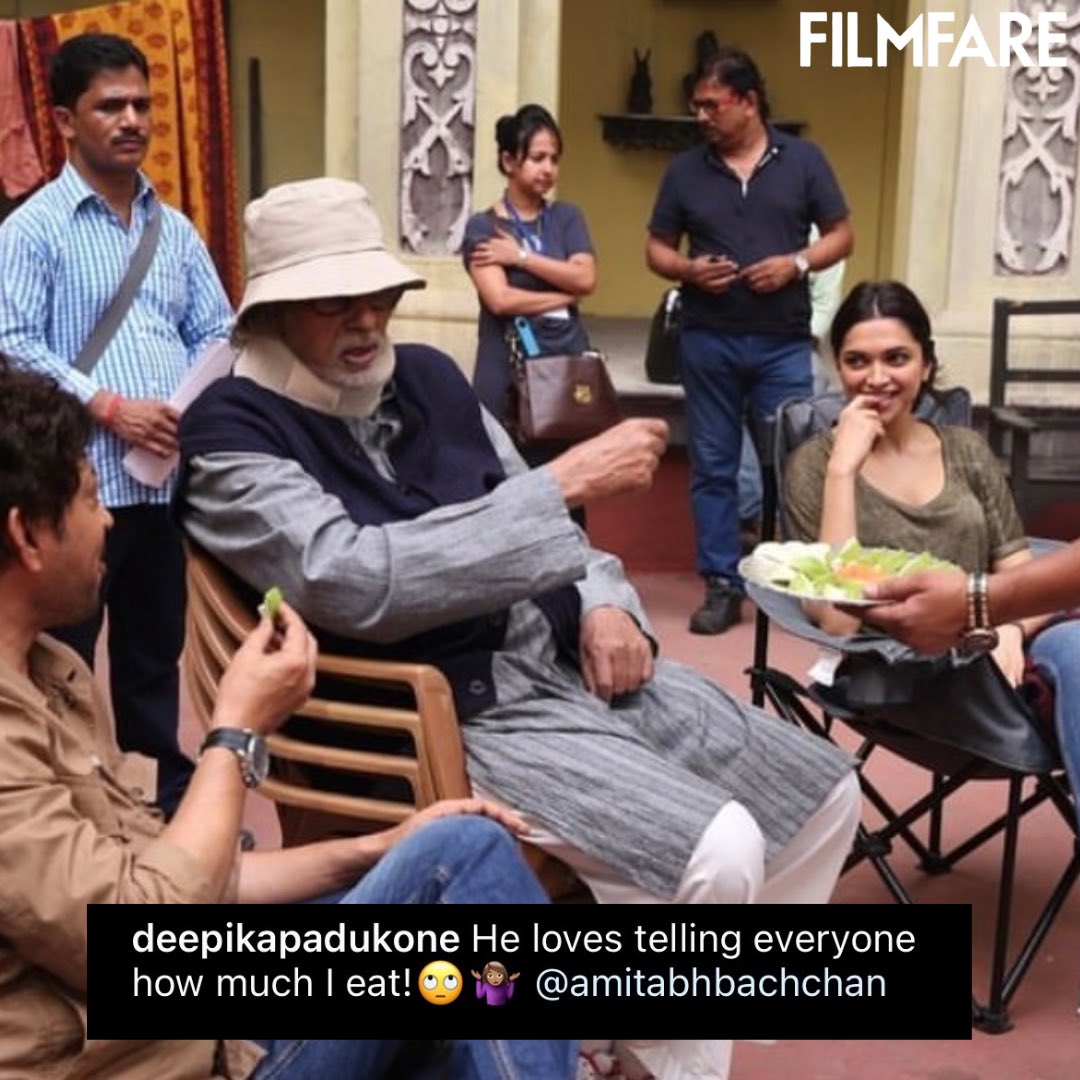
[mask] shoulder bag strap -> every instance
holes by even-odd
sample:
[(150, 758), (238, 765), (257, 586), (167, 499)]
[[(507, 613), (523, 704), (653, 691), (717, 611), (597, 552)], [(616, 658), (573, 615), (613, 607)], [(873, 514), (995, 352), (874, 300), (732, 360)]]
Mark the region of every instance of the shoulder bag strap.
[(160, 234), (163, 213), (159, 204), (155, 201), (149, 214), (139, 243), (131, 257), (127, 271), (116, 293), (99, 319), (91, 334), (71, 364), (84, 374), (89, 374), (98, 361), (126, 315), (154, 257)]

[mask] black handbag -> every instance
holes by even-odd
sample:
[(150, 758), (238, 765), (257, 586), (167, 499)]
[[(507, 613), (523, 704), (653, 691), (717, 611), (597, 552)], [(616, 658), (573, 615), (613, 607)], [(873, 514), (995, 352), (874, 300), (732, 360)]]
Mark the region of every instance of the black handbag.
[(679, 369), (678, 353), (681, 328), (681, 292), (675, 286), (665, 292), (651, 320), (645, 360), (646, 375), (649, 381), (662, 384), (679, 384), (681, 380)]

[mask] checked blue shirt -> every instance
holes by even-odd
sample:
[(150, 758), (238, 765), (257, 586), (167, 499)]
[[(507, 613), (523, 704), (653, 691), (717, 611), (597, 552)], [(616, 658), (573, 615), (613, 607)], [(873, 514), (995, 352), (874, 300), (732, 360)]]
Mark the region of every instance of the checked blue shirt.
[[(8, 217), (0, 228), (0, 350), (20, 365), (52, 376), (85, 403), (101, 388), (129, 398), (168, 400), (204, 344), (228, 335), (233, 313), (207, 250), (190, 220), (162, 203), (162, 229), (154, 259), (127, 314), (96, 366), (87, 376), (70, 366), (122, 281), (156, 196), (142, 173), (128, 228), (69, 162), (60, 174)], [(134, 481), (120, 466), (130, 444), (97, 427), (89, 449), (105, 505), (115, 507), (168, 502), (170, 488), (153, 489)]]

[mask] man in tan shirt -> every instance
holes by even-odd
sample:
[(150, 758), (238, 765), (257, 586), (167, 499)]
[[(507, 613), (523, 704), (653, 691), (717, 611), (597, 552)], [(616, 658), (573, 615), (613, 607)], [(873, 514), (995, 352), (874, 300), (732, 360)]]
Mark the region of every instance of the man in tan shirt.
[[(543, 902), (544, 896), (518, 856), (508, 831), (522, 827), (515, 815), (477, 798), (438, 804), (387, 832), (272, 852), (240, 853), (237, 843), (246, 788), (259, 780), (262, 737), (279, 726), (311, 692), (316, 646), (299, 617), (285, 604), (275, 627), (264, 618), (240, 650), (223, 679), (208, 738), (186, 795), (167, 826), (138, 790), (124, 784), (125, 760), (115, 745), (109, 708), (77, 654), (42, 633), (45, 627), (84, 620), (99, 603), (105, 537), (112, 518), (98, 500), (96, 479), (84, 453), (91, 426), (85, 407), (46, 377), (12, 370), (0, 361), (0, 736), (0, 928), (0, 1076), (134, 1080), (160, 1076), (205, 1080), (211, 1077), (378, 1077), (392, 1065), (397, 1048), (389, 1042), (329, 1041), (298, 1044), (203, 1041), (87, 1041), (87, 903), (289, 903), (345, 890), (339, 903), (393, 903), (417, 896), (442, 903)], [(570, 1076), (574, 1044), (554, 1041), (530, 1044), (452, 1043), (440, 1065), (457, 1078)], [(356, 882), (386, 855), (377, 875)], [(497, 1071), (508, 1059), (514, 1071)]]

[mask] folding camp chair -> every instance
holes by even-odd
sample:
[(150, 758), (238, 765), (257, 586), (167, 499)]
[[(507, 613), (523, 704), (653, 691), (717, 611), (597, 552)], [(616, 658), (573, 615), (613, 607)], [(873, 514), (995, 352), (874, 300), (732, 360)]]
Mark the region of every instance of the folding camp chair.
[[(923, 872), (940, 874), (1000, 833), (1003, 843), (989, 989), (985, 1004), (972, 997), (972, 1025), (994, 1034), (1011, 1028), (1007, 1008), (1080, 873), (1080, 850), (1074, 810), (1057, 750), (1041, 731), (1026, 703), (1006, 682), (989, 656), (966, 663), (956, 656), (922, 657), (882, 634), (865, 631), (849, 639), (834, 638), (810, 623), (797, 600), (751, 585), (747, 589), (758, 606), (751, 684), (756, 704), (766, 700), (783, 718), (827, 738), (839, 722), (862, 737), (856, 756), (864, 763), (881, 748), (931, 772), (930, 792), (900, 810), (860, 771), (863, 793), (885, 821), (878, 829), (860, 825), (845, 871), (868, 859), (898, 903), (914, 902), (889, 860), (895, 840), (914, 853)], [(1048, 801), (1057, 808), (1068, 829), (1073, 852), (1068, 863), (1010, 966), (1009, 946), (1020, 824), (1025, 814)], [(841, 395), (830, 394), (781, 406), (766, 448), (764, 525), (770, 530), (776, 525), (778, 480), (789, 453), (804, 440), (834, 423), (845, 402)], [(1004, 813), (948, 852), (942, 849), (942, 817), (946, 803), (966, 782), (995, 779), (1008, 781)], [(767, 663), (769, 628), (772, 621), (803, 638), (846, 654), (834, 685), (804, 684)], [(939, 423), (966, 423), (971, 414), (967, 391), (953, 390), (935, 400), (926, 395), (920, 414)], [(925, 839), (913, 826), (926, 820)]]
[[(286, 846), (335, 835), (364, 833), (392, 826), (437, 800), (466, 797), (471, 793), (453, 698), (446, 677), (434, 666), (372, 660), (319, 652), (316, 690), (285, 727), (267, 738), (272, 773), (258, 790), (275, 802)], [(195, 713), (204, 728), (209, 725), (220, 679), (237, 648), (255, 625), (257, 614), (234, 577), (204, 551), (188, 541), (186, 634), (182, 666)], [(524, 853), (553, 899), (579, 899), (583, 885), (564, 863), (527, 845)]]

